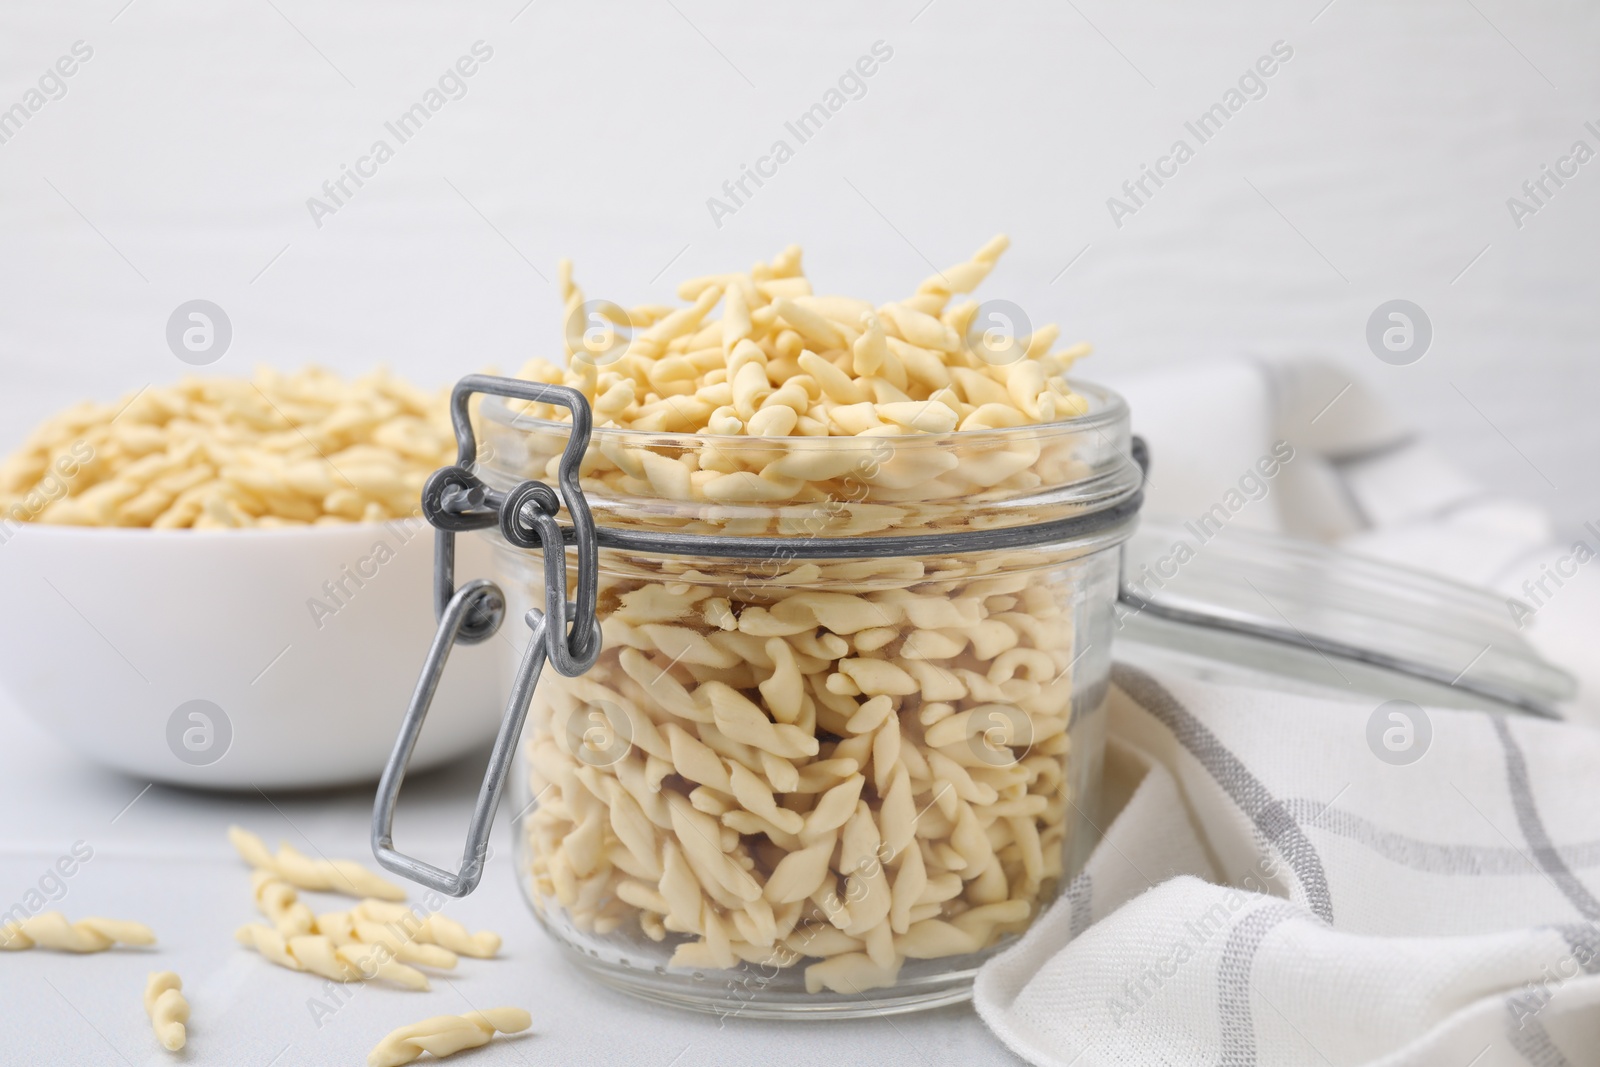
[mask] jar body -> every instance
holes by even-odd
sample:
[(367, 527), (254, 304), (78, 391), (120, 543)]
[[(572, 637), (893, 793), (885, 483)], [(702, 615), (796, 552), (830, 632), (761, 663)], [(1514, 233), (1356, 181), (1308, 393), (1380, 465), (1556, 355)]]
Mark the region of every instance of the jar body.
[[(600, 979), (653, 999), (732, 1016), (865, 1015), (965, 1000), (976, 968), (1031, 923), (1082, 863), (1089, 845), (1102, 754), (1119, 536), (1089, 542), (986, 553), (837, 560), (708, 560), (604, 550), (600, 562), (601, 658), (585, 675), (566, 679), (547, 669), (533, 697), (515, 778), (517, 865), (526, 897), (546, 929)], [(497, 572), (514, 619), (543, 601), (540, 558), (499, 543)]]
[[(725, 1015), (807, 1017), (869, 1015), (965, 1000), (976, 968), (1031, 924), (1087, 858), (1103, 748), (1119, 546), (1129, 535), (1141, 480), (1121, 399), (1078, 383), (1091, 411), (1068, 421), (996, 431), (829, 438), (735, 438), (595, 430), (585, 455), (580, 484), (600, 532), (597, 612), (604, 648), (588, 672), (569, 679), (547, 667), (533, 695), (516, 762), (517, 864), (526, 897), (547, 931), (600, 980), (652, 999)], [(484, 404), (482, 474), (503, 492), (529, 478), (555, 485), (566, 428)], [(543, 558), (489, 534), (510, 619), (547, 604)]]

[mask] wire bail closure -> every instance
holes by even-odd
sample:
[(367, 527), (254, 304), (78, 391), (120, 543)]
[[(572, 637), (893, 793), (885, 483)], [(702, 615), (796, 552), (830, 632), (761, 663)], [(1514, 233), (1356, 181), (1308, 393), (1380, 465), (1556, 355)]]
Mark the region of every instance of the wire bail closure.
[[(579, 484), (579, 469), (591, 435), (592, 415), (586, 398), (573, 388), (489, 375), (468, 375), (451, 392), (451, 418), (458, 444), (457, 465), (437, 469), (423, 486), (421, 512), (435, 529), (434, 604), (438, 627), (377, 790), (371, 839), (375, 857), (384, 868), (455, 898), (469, 894), (480, 882), (495, 814), (536, 685), (547, 660), (562, 676), (579, 676), (593, 665), (601, 650), (601, 633), (596, 615), (598, 546), (591, 512)], [(544, 555), (545, 607), (529, 609), (524, 618), (530, 632), (474, 809), (459, 871), (451, 872), (395, 850), (392, 839), (394, 815), (404, 776), (454, 645), (479, 643), (495, 633), (505, 618), (507, 599), (498, 584), (483, 578), (455, 587), (455, 534), (495, 526), (509, 543), (525, 549), (540, 547)], [(533, 479), (504, 492), (491, 489), (473, 472), (478, 454), (468, 404), (475, 392), (556, 405), (571, 411), (571, 432), (558, 464), (559, 491)], [(567, 601), (567, 541), (577, 550), (577, 590), (573, 601)], [(564, 530), (555, 517), (564, 504), (571, 526)]]

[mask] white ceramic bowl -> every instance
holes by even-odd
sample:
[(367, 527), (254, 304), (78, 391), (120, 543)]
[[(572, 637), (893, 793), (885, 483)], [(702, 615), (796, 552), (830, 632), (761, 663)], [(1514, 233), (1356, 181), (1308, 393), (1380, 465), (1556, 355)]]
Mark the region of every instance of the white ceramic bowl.
[[(431, 603), (433, 534), (424, 523), (414, 521), (263, 531), (170, 531), (26, 525), (0, 529), (11, 536), (0, 545), (0, 684), (24, 711), (71, 748), (93, 760), (144, 779), (223, 789), (322, 787), (376, 779), (389, 753), (435, 627)], [(455, 647), (411, 766), (440, 764), (488, 742), (497, 728), (505, 641), (519, 639), (517, 621), (508, 619), (501, 634), (479, 645)], [(487, 575), (488, 547), (479, 537), (458, 536), (458, 581)]]

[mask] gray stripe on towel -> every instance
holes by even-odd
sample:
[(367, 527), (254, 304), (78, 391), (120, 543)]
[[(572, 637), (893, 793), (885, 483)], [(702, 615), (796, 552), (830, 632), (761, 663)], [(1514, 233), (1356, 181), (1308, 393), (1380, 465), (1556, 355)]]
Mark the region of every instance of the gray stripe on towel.
[(1506, 1038), (1511, 1047), (1526, 1061), (1534, 1067), (1572, 1067), (1571, 1063), (1552, 1039), (1543, 1024), (1537, 1019), (1526, 1013), (1526, 1005), (1520, 1011), (1517, 997), (1508, 997), (1506, 1003), (1508, 1018), (1506, 1024)]
[[(1427, 873), (1454, 875), (1526, 875), (1530, 873), (1527, 853), (1514, 848), (1435, 843), (1418, 839), (1384, 828), (1362, 816), (1307, 798), (1289, 798), (1284, 801), (1285, 807), (1304, 828), (1322, 830), (1353, 840), (1392, 862)], [(1580, 869), (1600, 866), (1600, 841), (1585, 841), (1559, 847), (1570, 868)]]
[(1522, 751), (1502, 716), (1492, 715), (1491, 719), (1496, 733), (1504, 749), (1508, 781), (1513, 807), (1523, 835), (1533, 852), (1534, 858), (1583, 917), (1591, 921), (1600, 920), (1600, 902), (1576, 876), (1551, 841), (1540, 816), (1531, 789), (1526, 761)]
[(1221, 1046), (1220, 1067), (1254, 1067), (1257, 1053), (1250, 998), (1252, 973), (1256, 955), (1266, 935), (1284, 921), (1304, 915), (1299, 909), (1279, 900), (1256, 908), (1239, 921), (1230, 932), (1222, 950), (1217, 973), (1218, 1006)]
[(1146, 672), (1120, 662), (1113, 667), (1113, 682), (1137, 703), (1164, 724), (1226, 792), (1284, 858), (1298, 880), (1307, 905), (1323, 922), (1333, 923), (1333, 908), (1326, 874), (1316, 849), (1289, 811), (1212, 732)]
[(1069, 885), (1065, 894), (1070, 911), (1069, 936), (1075, 940), (1090, 925), (1092, 906), (1091, 900), (1093, 885), (1090, 873), (1085, 869)]

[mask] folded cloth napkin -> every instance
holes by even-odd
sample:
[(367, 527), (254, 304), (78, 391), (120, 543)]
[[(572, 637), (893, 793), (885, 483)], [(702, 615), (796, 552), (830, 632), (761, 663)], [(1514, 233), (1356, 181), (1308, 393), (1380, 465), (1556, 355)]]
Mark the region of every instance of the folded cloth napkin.
[(1042, 1067), (1154, 1064), (1482, 1067), (1600, 1063), (1600, 814), (1593, 792), (1600, 770), (1600, 732), (1566, 723), (1439, 709), (1412, 712), (1157, 676), (1123, 665), (1114, 670), (1100, 840), (1085, 869), (1022, 939), (979, 971), (974, 1002), (982, 1018), (1015, 1053)]

